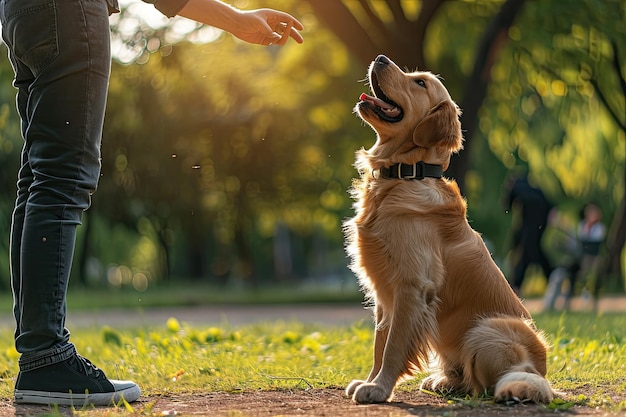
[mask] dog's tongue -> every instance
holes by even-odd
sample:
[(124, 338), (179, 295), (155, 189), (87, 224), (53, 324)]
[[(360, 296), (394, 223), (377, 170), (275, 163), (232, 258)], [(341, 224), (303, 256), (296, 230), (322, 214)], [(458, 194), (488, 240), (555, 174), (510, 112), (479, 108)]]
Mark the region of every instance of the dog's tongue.
[(390, 110), (394, 108), (396, 106), (391, 105), (380, 99), (369, 95), (365, 93), (362, 93), (359, 98), (362, 101), (368, 101), (375, 105), (376, 106), (384, 110)]
[(362, 101), (367, 101), (371, 103), (385, 112), (388, 116), (393, 117), (398, 116), (401, 112), (399, 108), (384, 101), (376, 97), (369, 95), (365, 93), (362, 93), (359, 98)]

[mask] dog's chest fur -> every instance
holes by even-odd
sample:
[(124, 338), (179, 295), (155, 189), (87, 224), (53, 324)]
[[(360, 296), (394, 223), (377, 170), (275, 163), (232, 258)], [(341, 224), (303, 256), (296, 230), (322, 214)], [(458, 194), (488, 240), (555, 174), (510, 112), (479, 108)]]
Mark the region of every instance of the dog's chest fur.
[(406, 180), (394, 180), (374, 179), (365, 175), (353, 184), (353, 196), (356, 200), (354, 207), (357, 215), (346, 224), (348, 251), (352, 259), (352, 269), (358, 276), (361, 284), (369, 293), (374, 292), (377, 298), (384, 297), (388, 286), (396, 286), (399, 280), (416, 280), (419, 271), (431, 278), (430, 282), (416, 282), (412, 285), (423, 286), (426, 293), (436, 293), (443, 281), (442, 257), (446, 254), (446, 248), (439, 245), (432, 245), (436, 240), (452, 246), (461, 229), (468, 227), (465, 219), (465, 204), (458, 194), (458, 188), (455, 182), (442, 179)]

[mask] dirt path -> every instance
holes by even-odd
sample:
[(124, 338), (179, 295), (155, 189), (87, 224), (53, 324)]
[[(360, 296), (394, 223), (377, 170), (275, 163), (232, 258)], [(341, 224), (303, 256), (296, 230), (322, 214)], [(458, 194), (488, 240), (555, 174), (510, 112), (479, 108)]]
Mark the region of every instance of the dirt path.
[[(145, 397), (132, 404), (135, 412), (131, 415), (151, 416), (265, 417), (275, 416), (290, 417), (302, 416), (311, 417), (397, 417), (410, 416), (433, 417), (540, 417), (563, 415), (563, 412), (556, 412), (545, 407), (533, 404), (525, 404), (512, 406), (474, 403), (466, 404), (450, 404), (444, 399), (419, 392), (415, 393), (399, 392), (392, 403), (370, 405), (356, 405), (343, 395), (343, 391), (338, 389), (260, 391), (237, 393), (209, 393), (197, 395), (186, 394), (156, 397)], [(0, 404), (0, 416), (41, 417), (51, 415), (69, 417), (76, 416), (70, 407), (60, 407), (57, 411), (48, 406), (16, 405), (5, 399)], [(613, 412), (589, 407), (575, 406), (566, 413), (580, 417), (614, 417), (623, 416), (624, 412)], [(112, 409), (101, 408), (94, 411), (80, 413), (79, 416), (102, 416)]]

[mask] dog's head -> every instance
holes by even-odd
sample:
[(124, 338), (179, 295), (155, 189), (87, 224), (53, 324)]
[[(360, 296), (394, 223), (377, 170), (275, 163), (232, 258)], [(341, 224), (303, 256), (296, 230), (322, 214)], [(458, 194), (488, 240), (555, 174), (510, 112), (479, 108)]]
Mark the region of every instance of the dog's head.
[[(369, 67), (368, 78), (373, 95), (362, 94), (356, 108), (357, 114), (377, 132), (377, 142), (375, 146), (381, 159), (393, 159), (392, 155), (407, 154), (425, 156), (429, 159), (440, 159), (425, 162), (440, 163), (447, 167), (451, 153), (460, 151), (463, 141), (459, 119), (460, 111), (439, 79), (430, 72), (405, 72), (384, 55), (379, 55)], [(418, 162), (398, 160), (393, 162)]]

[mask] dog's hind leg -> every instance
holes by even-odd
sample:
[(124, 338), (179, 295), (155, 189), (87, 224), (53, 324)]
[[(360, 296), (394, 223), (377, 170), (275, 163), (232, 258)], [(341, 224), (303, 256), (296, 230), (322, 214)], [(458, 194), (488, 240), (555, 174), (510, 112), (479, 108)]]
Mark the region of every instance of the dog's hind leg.
[(464, 344), (464, 349), (466, 353), (465, 373), (467, 385), (473, 387), (474, 392), (494, 389), (494, 396), (496, 401), (505, 401), (513, 399), (519, 401), (530, 400), (538, 403), (551, 401), (554, 393), (548, 382), (544, 377), (546, 365), (546, 348), (545, 343), (539, 335), (521, 319), (508, 317), (485, 318), (468, 332)]
[(346, 395), (352, 397), (356, 389), (361, 385), (372, 381), (379, 372), (382, 365), (383, 352), (384, 352), (386, 341), (388, 337), (389, 330), (388, 326), (383, 326), (383, 307), (378, 303), (375, 308), (375, 319), (376, 325), (374, 337), (374, 352), (373, 365), (368, 377), (367, 380), (354, 380), (346, 387)]
[(467, 394), (465, 387), (463, 375), (463, 369), (457, 364), (452, 364), (439, 356), (437, 367), (433, 369), (432, 373), (422, 380), (420, 387), (421, 390), (446, 394)]

